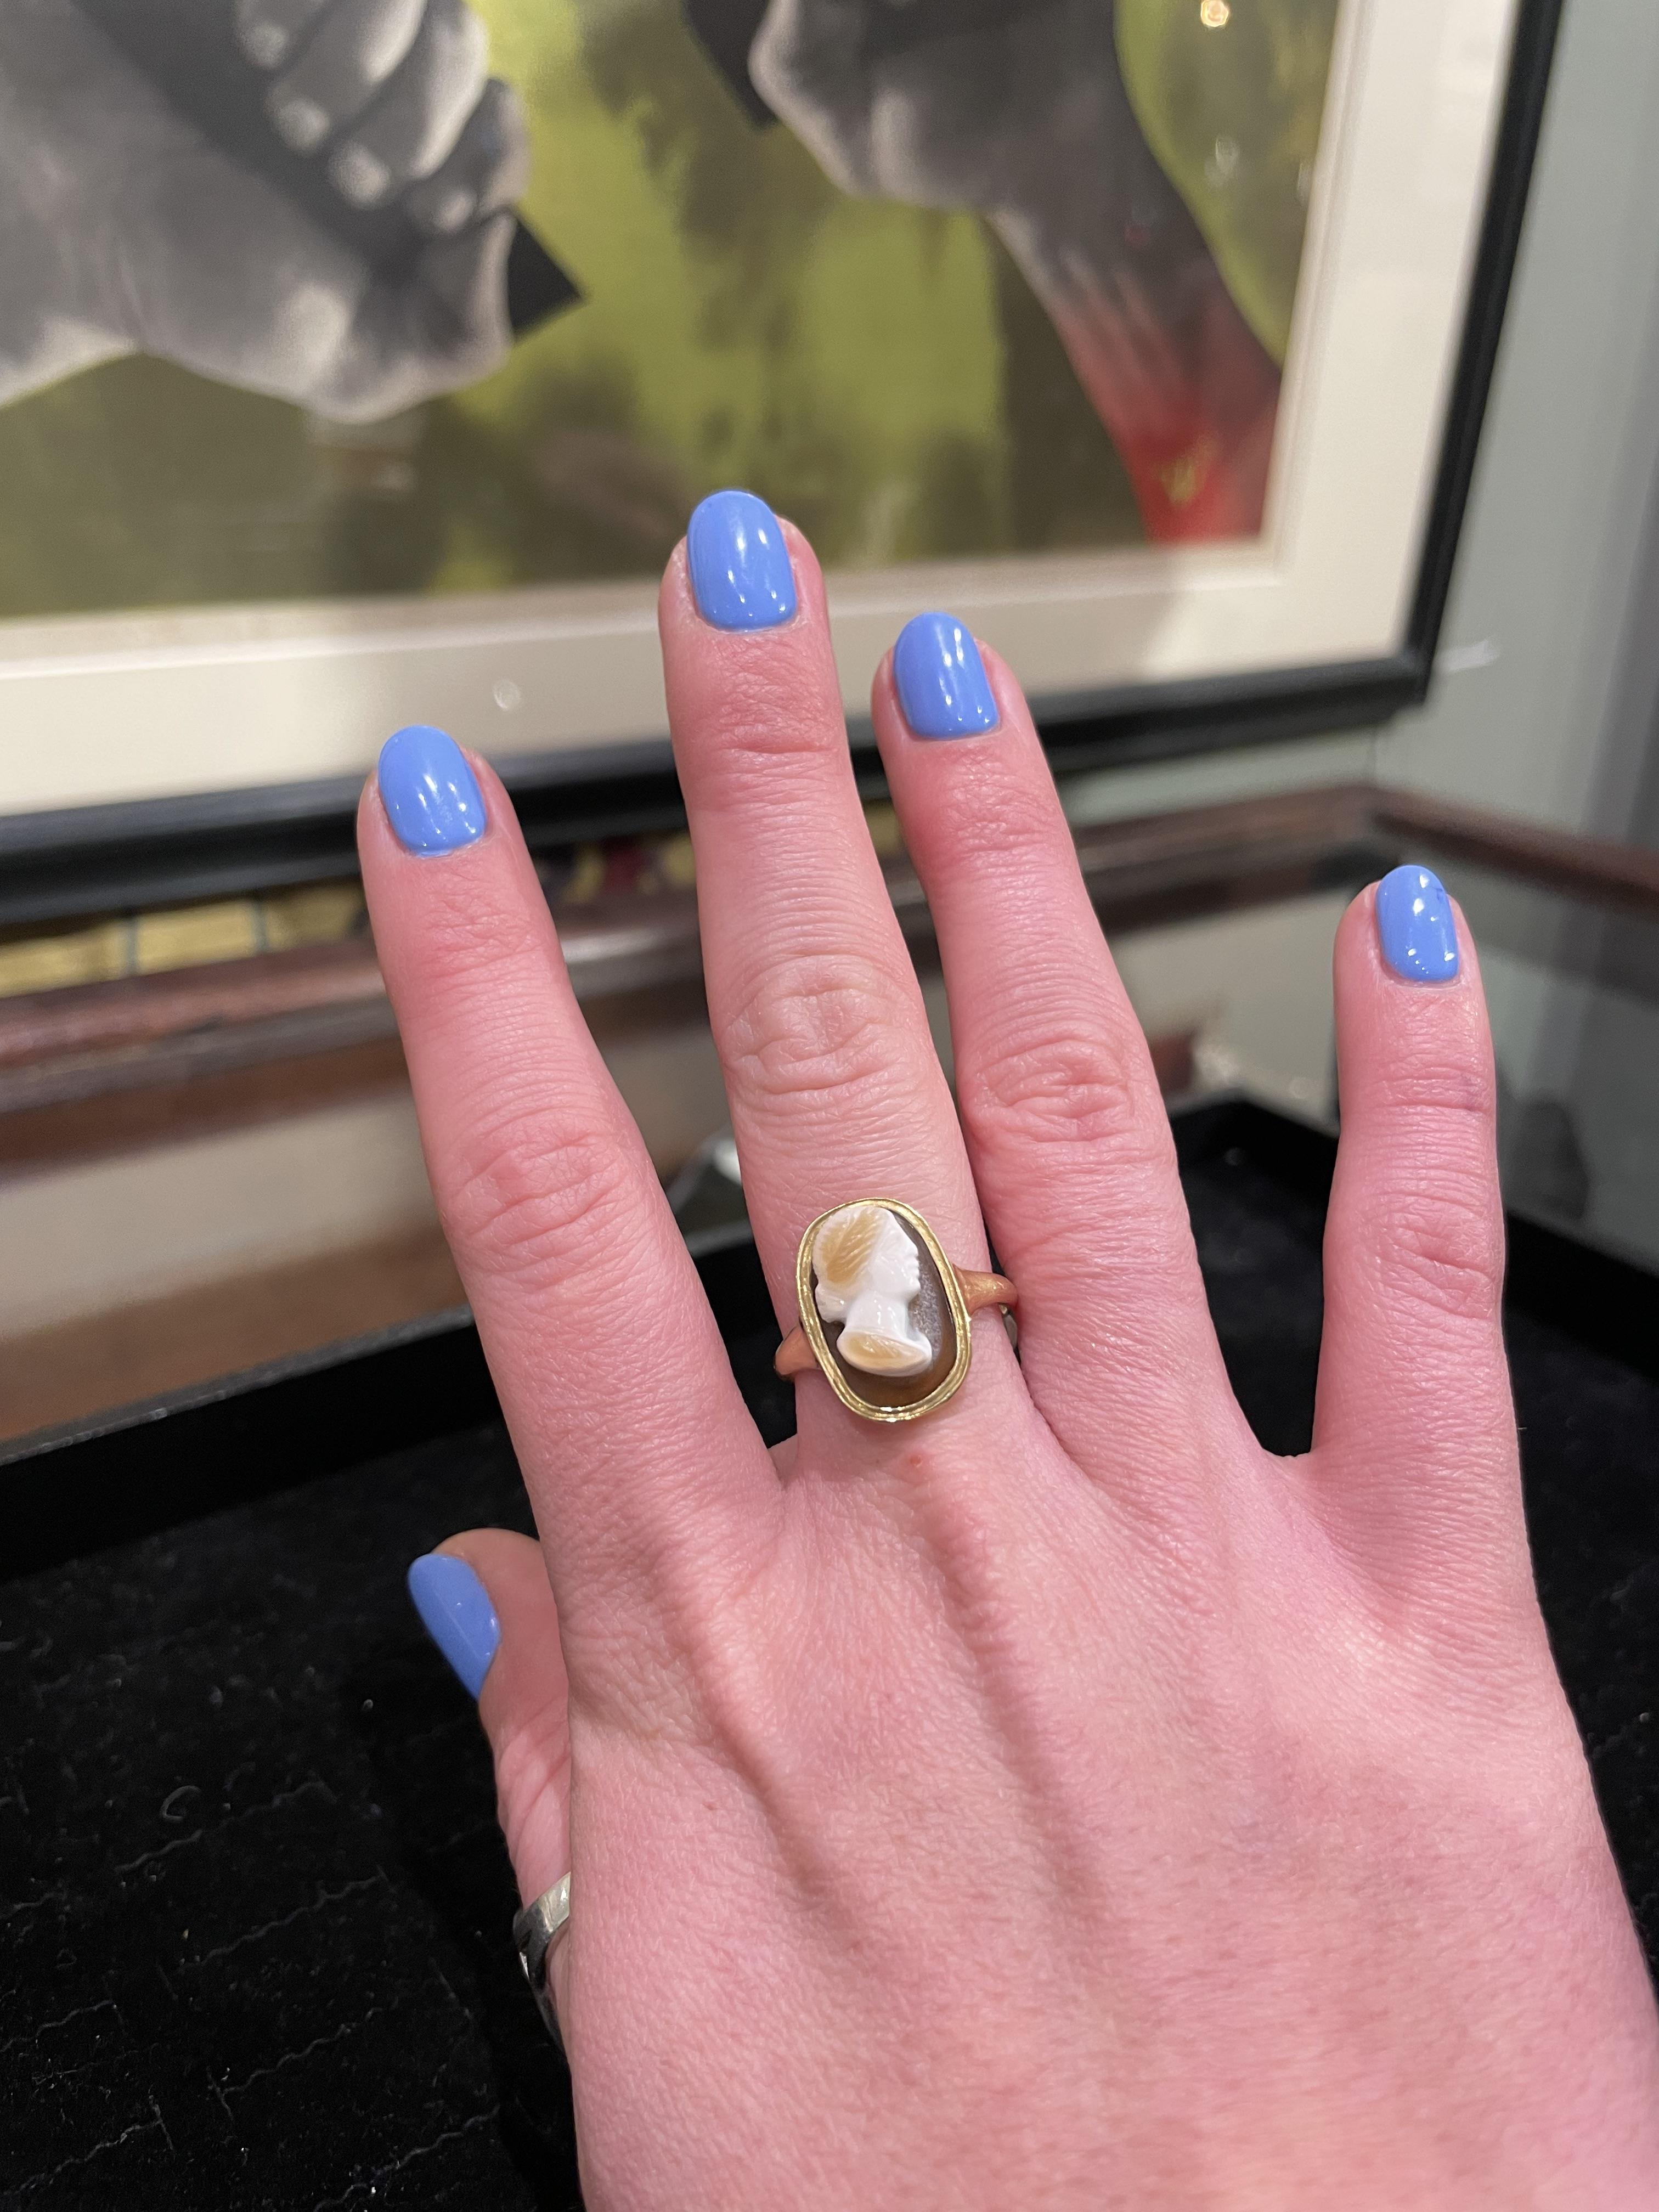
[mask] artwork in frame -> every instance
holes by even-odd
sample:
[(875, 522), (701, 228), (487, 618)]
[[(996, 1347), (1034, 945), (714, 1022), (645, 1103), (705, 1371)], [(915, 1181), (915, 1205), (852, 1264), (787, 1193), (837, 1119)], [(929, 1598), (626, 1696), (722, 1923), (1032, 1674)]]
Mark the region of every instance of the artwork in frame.
[(337, 855), (350, 795), (389, 727), (438, 720), (504, 763), (514, 785), (605, 813), (672, 805), (654, 635), (654, 580), (698, 496), (743, 483), (807, 528), (826, 563), (854, 738), (873, 667), (909, 613), (945, 605), (1008, 655), (1060, 752), (1093, 757), (1379, 716), (1423, 689), (1518, 229), (1559, 0), (21, 0), (0, 19), (0, 694), (7, 751), (9, 911), (85, 896), (72, 855), (217, 851), (200, 882), (313, 872)]

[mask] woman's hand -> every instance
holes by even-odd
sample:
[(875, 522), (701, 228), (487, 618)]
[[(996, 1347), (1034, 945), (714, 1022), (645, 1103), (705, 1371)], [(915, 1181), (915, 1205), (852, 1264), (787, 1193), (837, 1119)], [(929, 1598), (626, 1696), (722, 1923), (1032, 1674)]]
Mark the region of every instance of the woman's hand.
[(873, 717), (908, 844), (931, 900), (949, 991), (959, 1096), (953, 1108), (854, 789), (819, 573), (805, 540), (738, 495), (702, 507), (663, 584), (660, 625), (675, 746), (696, 849), (707, 984), (756, 1237), (786, 1328), (802, 1229), (836, 1202), (885, 1193), (920, 1208), (958, 1265), (985, 1267), (988, 1231), (1021, 1294), (1019, 1359), (992, 1312), (959, 1395), (915, 1425), (862, 1423), (811, 1373), (799, 1384), (799, 1437), (772, 1456), (753, 1431), (648, 1158), (577, 1012), (544, 899), (499, 783), (431, 732), (392, 740), (360, 823), (376, 937), (406, 1044), (432, 1176), (532, 1498), (543, 1546), (491, 1531), (456, 1538), (435, 1577), (495, 1750), (503, 1826), (526, 1900), (573, 1869), (573, 1917), (553, 1978), (572, 2069), (586, 2202), (594, 2207), (1311, 2208), (1618, 2208), (1659, 2201), (1659, 2041), (1650, 1989), (1533, 1595), (1498, 1309), (1502, 1260), (1489, 1044), (1474, 949), (1430, 877), (1357, 899), (1335, 946), (1344, 1133), (1326, 1243), (1327, 1322), (1312, 1453), (1287, 1462), (1260, 1449), (1227, 1387), (1150, 1060), (1083, 887), (1042, 753), (1010, 672), (939, 617), (913, 623), (874, 682)]

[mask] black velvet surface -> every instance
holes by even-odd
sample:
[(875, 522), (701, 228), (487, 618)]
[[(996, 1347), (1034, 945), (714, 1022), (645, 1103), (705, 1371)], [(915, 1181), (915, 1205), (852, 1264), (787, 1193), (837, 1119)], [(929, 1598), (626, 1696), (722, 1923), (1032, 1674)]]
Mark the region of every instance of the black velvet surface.
[[(563, 2207), (578, 2203), (567, 2081), (525, 1991), (507, 1936), (515, 1894), (495, 1829), (489, 1763), (469, 1703), (419, 1629), (402, 1589), (406, 1561), (463, 1524), (527, 1522), (510, 1449), (490, 1425), (434, 1441), (0, 1586), (0, 2203), (8, 2207)], [(1659, 1678), (1659, 1382), (1589, 1343), (1596, 1317), (1512, 1310), (1509, 1321), (1540, 1587), (1620, 1857), (1651, 1953), (1659, 1934), (1659, 1828), (1650, 1698)], [(1250, 1148), (1188, 1146), (1188, 1199), (1230, 1372), (1259, 1435), (1281, 1451), (1306, 1444), (1320, 1325), (1320, 1154), (1287, 1181)], [(74, 1451), (14, 1466), (8, 1484), (74, 1483)], [(770, 1345), (748, 1334), (733, 1354), (758, 1389)]]

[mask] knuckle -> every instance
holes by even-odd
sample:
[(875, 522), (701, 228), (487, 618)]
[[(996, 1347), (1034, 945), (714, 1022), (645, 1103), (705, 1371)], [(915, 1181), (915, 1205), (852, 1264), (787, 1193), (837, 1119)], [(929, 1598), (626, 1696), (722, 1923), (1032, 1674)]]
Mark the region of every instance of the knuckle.
[(1014, 1136), (1033, 1146), (1077, 1146), (1139, 1152), (1147, 1145), (1148, 1091), (1132, 1041), (1104, 1026), (1075, 1024), (1033, 1033), (1024, 1030), (1001, 1038), (975, 1055), (970, 1067), (957, 1065), (963, 1115), (975, 1129), (994, 1122), (999, 1137)]
[(1486, 1323), (1494, 1317), (1500, 1304), (1504, 1273), (1504, 1243), (1501, 1218), (1485, 1189), (1444, 1188), (1395, 1194), (1387, 1207), (1388, 1231), (1382, 1249), (1382, 1287), (1389, 1298), (1408, 1298), (1453, 1318)]
[(846, 728), (837, 700), (802, 700), (802, 654), (799, 651), (744, 657), (734, 653), (723, 665), (718, 742), (705, 750), (698, 763), (699, 772), (728, 801), (749, 800), (773, 809), (779, 800), (778, 763), (828, 762), (844, 767), (848, 757)]
[(1449, 1133), (1472, 1126), (1476, 1132), (1496, 1121), (1495, 1077), (1490, 1062), (1457, 1055), (1396, 1064), (1380, 1078), (1378, 1106), (1383, 1112), (1419, 1121), (1428, 1116), (1440, 1121)]
[(597, 1127), (575, 1128), (544, 1106), (508, 1109), (477, 1128), (440, 1206), (447, 1232), (456, 1246), (495, 1275), (557, 1280), (592, 1268), (602, 1257), (611, 1267), (623, 1238), (629, 1184), (629, 1164), (613, 1133)]
[[(1031, 779), (1003, 778), (997, 782), (994, 805), (970, 805), (956, 811), (950, 828), (952, 865), (970, 868), (975, 875), (994, 873), (1004, 882), (1010, 870), (1019, 871), (1052, 855), (1070, 878), (1076, 870), (1075, 848), (1064, 824), (1053, 789)], [(1031, 884), (1031, 891), (1040, 892), (1045, 886)]]
[(849, 1097), (878, 1093), (889, 1085), (898, 1055), (895, 1042), (910, 1036), (915, 1012), (898, 980), (875, 963), (824, 954), (807, 954), (777, 962), (761, 971), (722, 1032), (721, 1048), (730, 1081), (748, 1097), (764, 1103), (831, 1102), (844, 1110)]

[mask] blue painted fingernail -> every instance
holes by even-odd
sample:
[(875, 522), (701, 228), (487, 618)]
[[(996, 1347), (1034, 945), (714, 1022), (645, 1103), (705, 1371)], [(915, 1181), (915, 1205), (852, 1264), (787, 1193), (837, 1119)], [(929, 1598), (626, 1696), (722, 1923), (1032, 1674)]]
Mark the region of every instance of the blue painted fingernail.
[(483, 835), (487, 819), (478, 785), (462, 751), (445, 732), (432, 726), (415, 724), (398, 730), (383, 745), (378, 763), (378, 788), (394, 831), (406, 849), (420, 854), (443, 854), (471, 843)]
[(981, 732), (995, 728), (1000, 718), (997, 702), (987, 678), (980, 652), (971, 632), (947, 614), (932, 611), (913, 618), (901, 632), (894, 650), (894, 678), (902, 712), (913, 734), (939, 739)]
[(461, 1558), (439, 1553), (418, 1557), (408, 1570), (407, 1584), (412, 1600), (428, 1633), (476, 1701), (500, 1643), (499, 1624), (486, 1589), (473, 1569)]
[(793, 617), (798, 605), (792, 565), (778, 520), (764, 501), (749, 492), (729, 489), (709, 495), (695, 509), (687, 529), (688, 555), (693, 591), (699, 611), (708, 622), (726, 630), (758, 630), (782, 624)]
[(1444, 981), (1453, 980), (1459, 973), (1460, 956), (1453, 907), (1442, 884), (1433, 872), (1413, 864), (1396, 867), (1378, 884), (1375, 897), (1379, 941), (1385, 959), (1399, 975), (1412, 981)]

